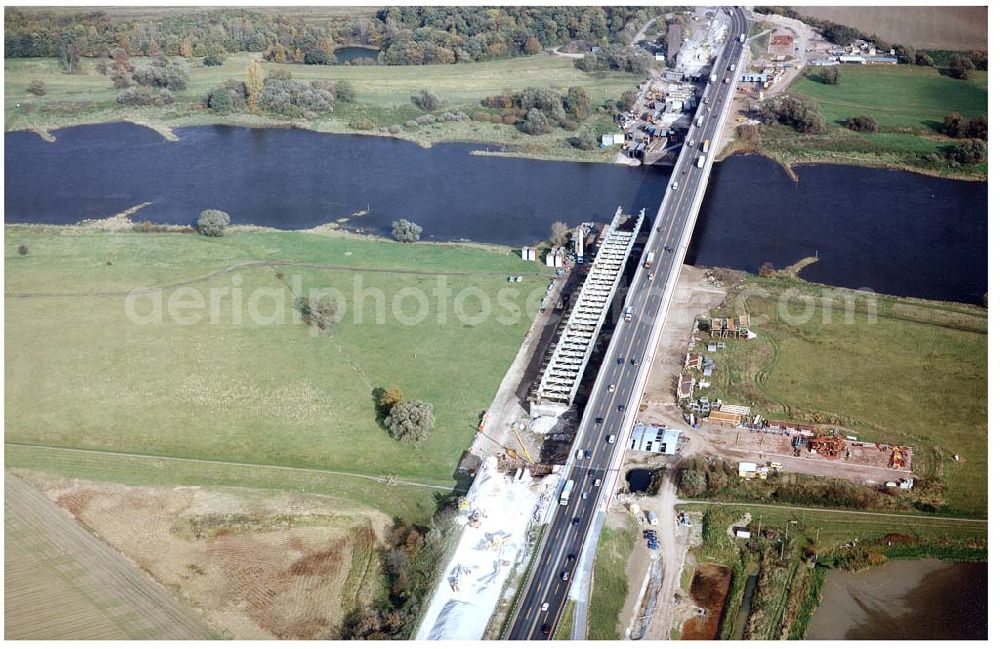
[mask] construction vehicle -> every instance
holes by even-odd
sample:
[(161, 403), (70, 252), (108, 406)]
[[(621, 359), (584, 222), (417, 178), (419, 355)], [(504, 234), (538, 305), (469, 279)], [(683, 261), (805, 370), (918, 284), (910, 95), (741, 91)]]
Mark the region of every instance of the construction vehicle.
[(565, 484), (561, 493), (559, 502), (562, 507), (568, 505), (569, 497), (571, 494), (573, 489), (574, 483), (573, 479), (568, 479)]
[(697, 163), (697, 167), (700, 168), (704, 168), (706, 160), (706, 157), (703, 155), (698, 157)]
[(709, 151), (710, 143), (710, 141), (711, 140), (707, 139), (703, 141), (702, 147), (702, 151), (706, 153)]
[(651, 268), (654, 258), (654, 254), (653, 252), (649, 252), (646, 257), (644, 265), (645, 268)]

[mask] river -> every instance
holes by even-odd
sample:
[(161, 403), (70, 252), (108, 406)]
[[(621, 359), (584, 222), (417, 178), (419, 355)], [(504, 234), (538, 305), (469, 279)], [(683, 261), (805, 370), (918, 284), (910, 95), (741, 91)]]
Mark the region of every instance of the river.
[[(180, 140), (172, 143), (150, 130), (123, 122), (61, 129), (54, 144), (26, 132), (5, 133), (5, 222), (67, 223), (109, 216), (146, 201), (153, 202), (133, 217), (157, 222), (190, 223), (202, 208), (220, 208), (230, 213), (234, 221), (295, 230), (341, 219), (347, 227), (386, 235), (393, 220), (406, 217), (424, 227), (424, 238), (520, 245), (546, 239), (552, 222), (607, 221), (619, 205), (632, 212), (645, 207), (651, 216), (660, 204), (670, 169), (470, 155), (484, 145), (446, 144), (425, 148), (393, 138), (325, 134), (293, 129), (255, 129), (213, 126), (174, 129)], [(805, 280), (900, 295), (980, 303), (986, 290), (986, 184), (952, 181), (893, 171), (826, 165), (803, 167), (798, 184), (791, 181), (779, 166), (759, 156), (738, 156), (716, 165), (686, 262), (755, 271), (766, 261), (779, 267), (818, 252), (820, 261), (803, 271)]]
[(827, 575), (822, 592), (822, 601), (810, 623), (806, 640), (919, 640), (987, 639), (987, 591), (988, 571), (986, 563), (947, 563), (933, 558), (913, 561), (894, 561), (884, 566), (857, 573), (833, 570)]

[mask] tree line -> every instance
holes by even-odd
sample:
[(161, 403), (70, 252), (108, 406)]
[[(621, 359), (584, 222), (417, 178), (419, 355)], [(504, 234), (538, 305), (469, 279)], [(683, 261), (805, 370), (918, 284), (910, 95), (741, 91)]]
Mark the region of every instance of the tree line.
[(627, 43), (641, 24), (661, 11), (651, 7), (467, 7), (388, 7), (370, 16), (332, 16), (321, 21), (308, 21), (302, 16), (285, 16), (244, 9), (228, 9), (193, 11), (170, 11), (161, 16), (115, 20), (102, 11), (10, 9), (5, 14), (5, 54), (7, 58), (58, 57), (70, 68), (78, 66), (80, 57), (103, 57), (119, 47), (132, 56), (216, 57), (224, 53), (251, 51), (261, 52), (271, 61), (322, 64), (336, 63), (335, 48), (345, 45), (362, 45), (378, 50), (377, 62), (388, 65), (468, 62), (536, 54), (547, 48), (578, 40), (594, 44)]

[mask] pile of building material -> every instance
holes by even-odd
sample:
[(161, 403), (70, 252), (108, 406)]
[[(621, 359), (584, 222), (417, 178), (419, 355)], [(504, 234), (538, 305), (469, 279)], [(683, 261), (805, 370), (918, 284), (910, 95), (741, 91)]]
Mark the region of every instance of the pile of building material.
[(811, 450), (825, 457), (833, 459), (839, 458), (844, 451), (847, 443), (843, 437), (824, 435), (813, 439), (811, 443)]

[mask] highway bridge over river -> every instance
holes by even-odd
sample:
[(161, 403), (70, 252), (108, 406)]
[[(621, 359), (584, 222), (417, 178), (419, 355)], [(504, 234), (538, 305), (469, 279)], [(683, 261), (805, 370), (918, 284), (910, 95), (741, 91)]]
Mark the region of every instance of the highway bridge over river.
[[(687, 138), (693, 145), (682, 147), (662, 203), (652, 222), (650, 236), (642, 258), (654, 252), (651, 268), (638, 271), (628, 292), (626, 305), (633, 307), (635, 315), (629, 320), (621, 319), (616, 326), (584, 412), (563, 478), (574, 481), (574, 488), (566, 505), (553, 505), (537, 554), (505, 633), (507, 639), (548, 639), (561, 616), (575, 573), (590, 574), (583, 564), (582, 548), (592, 526), (600, 524), (614, 490), (652, 362), (652, 356), (665, 321), (667, 311), (693, 231), (725, 125), (726, 118), (736, 91), (735, 77), (742, 68), (749, 51), (744, 39), (749, 25), (745, 13), (734, 6), (731, 10), (729, 35), (711, 70), (717, 80), (708, 84)], [(709, 152), (702, 152), (701, 142), (709, 140)], [(586, 451), (586, 458), (576, 459), (577, 451)], [(673, 526), (674, 520), (663, 520), (664, 525)], [(672, 528), (660, 536), (672, 537)], [(726, 84), (726, 76), (735, 80)]]

